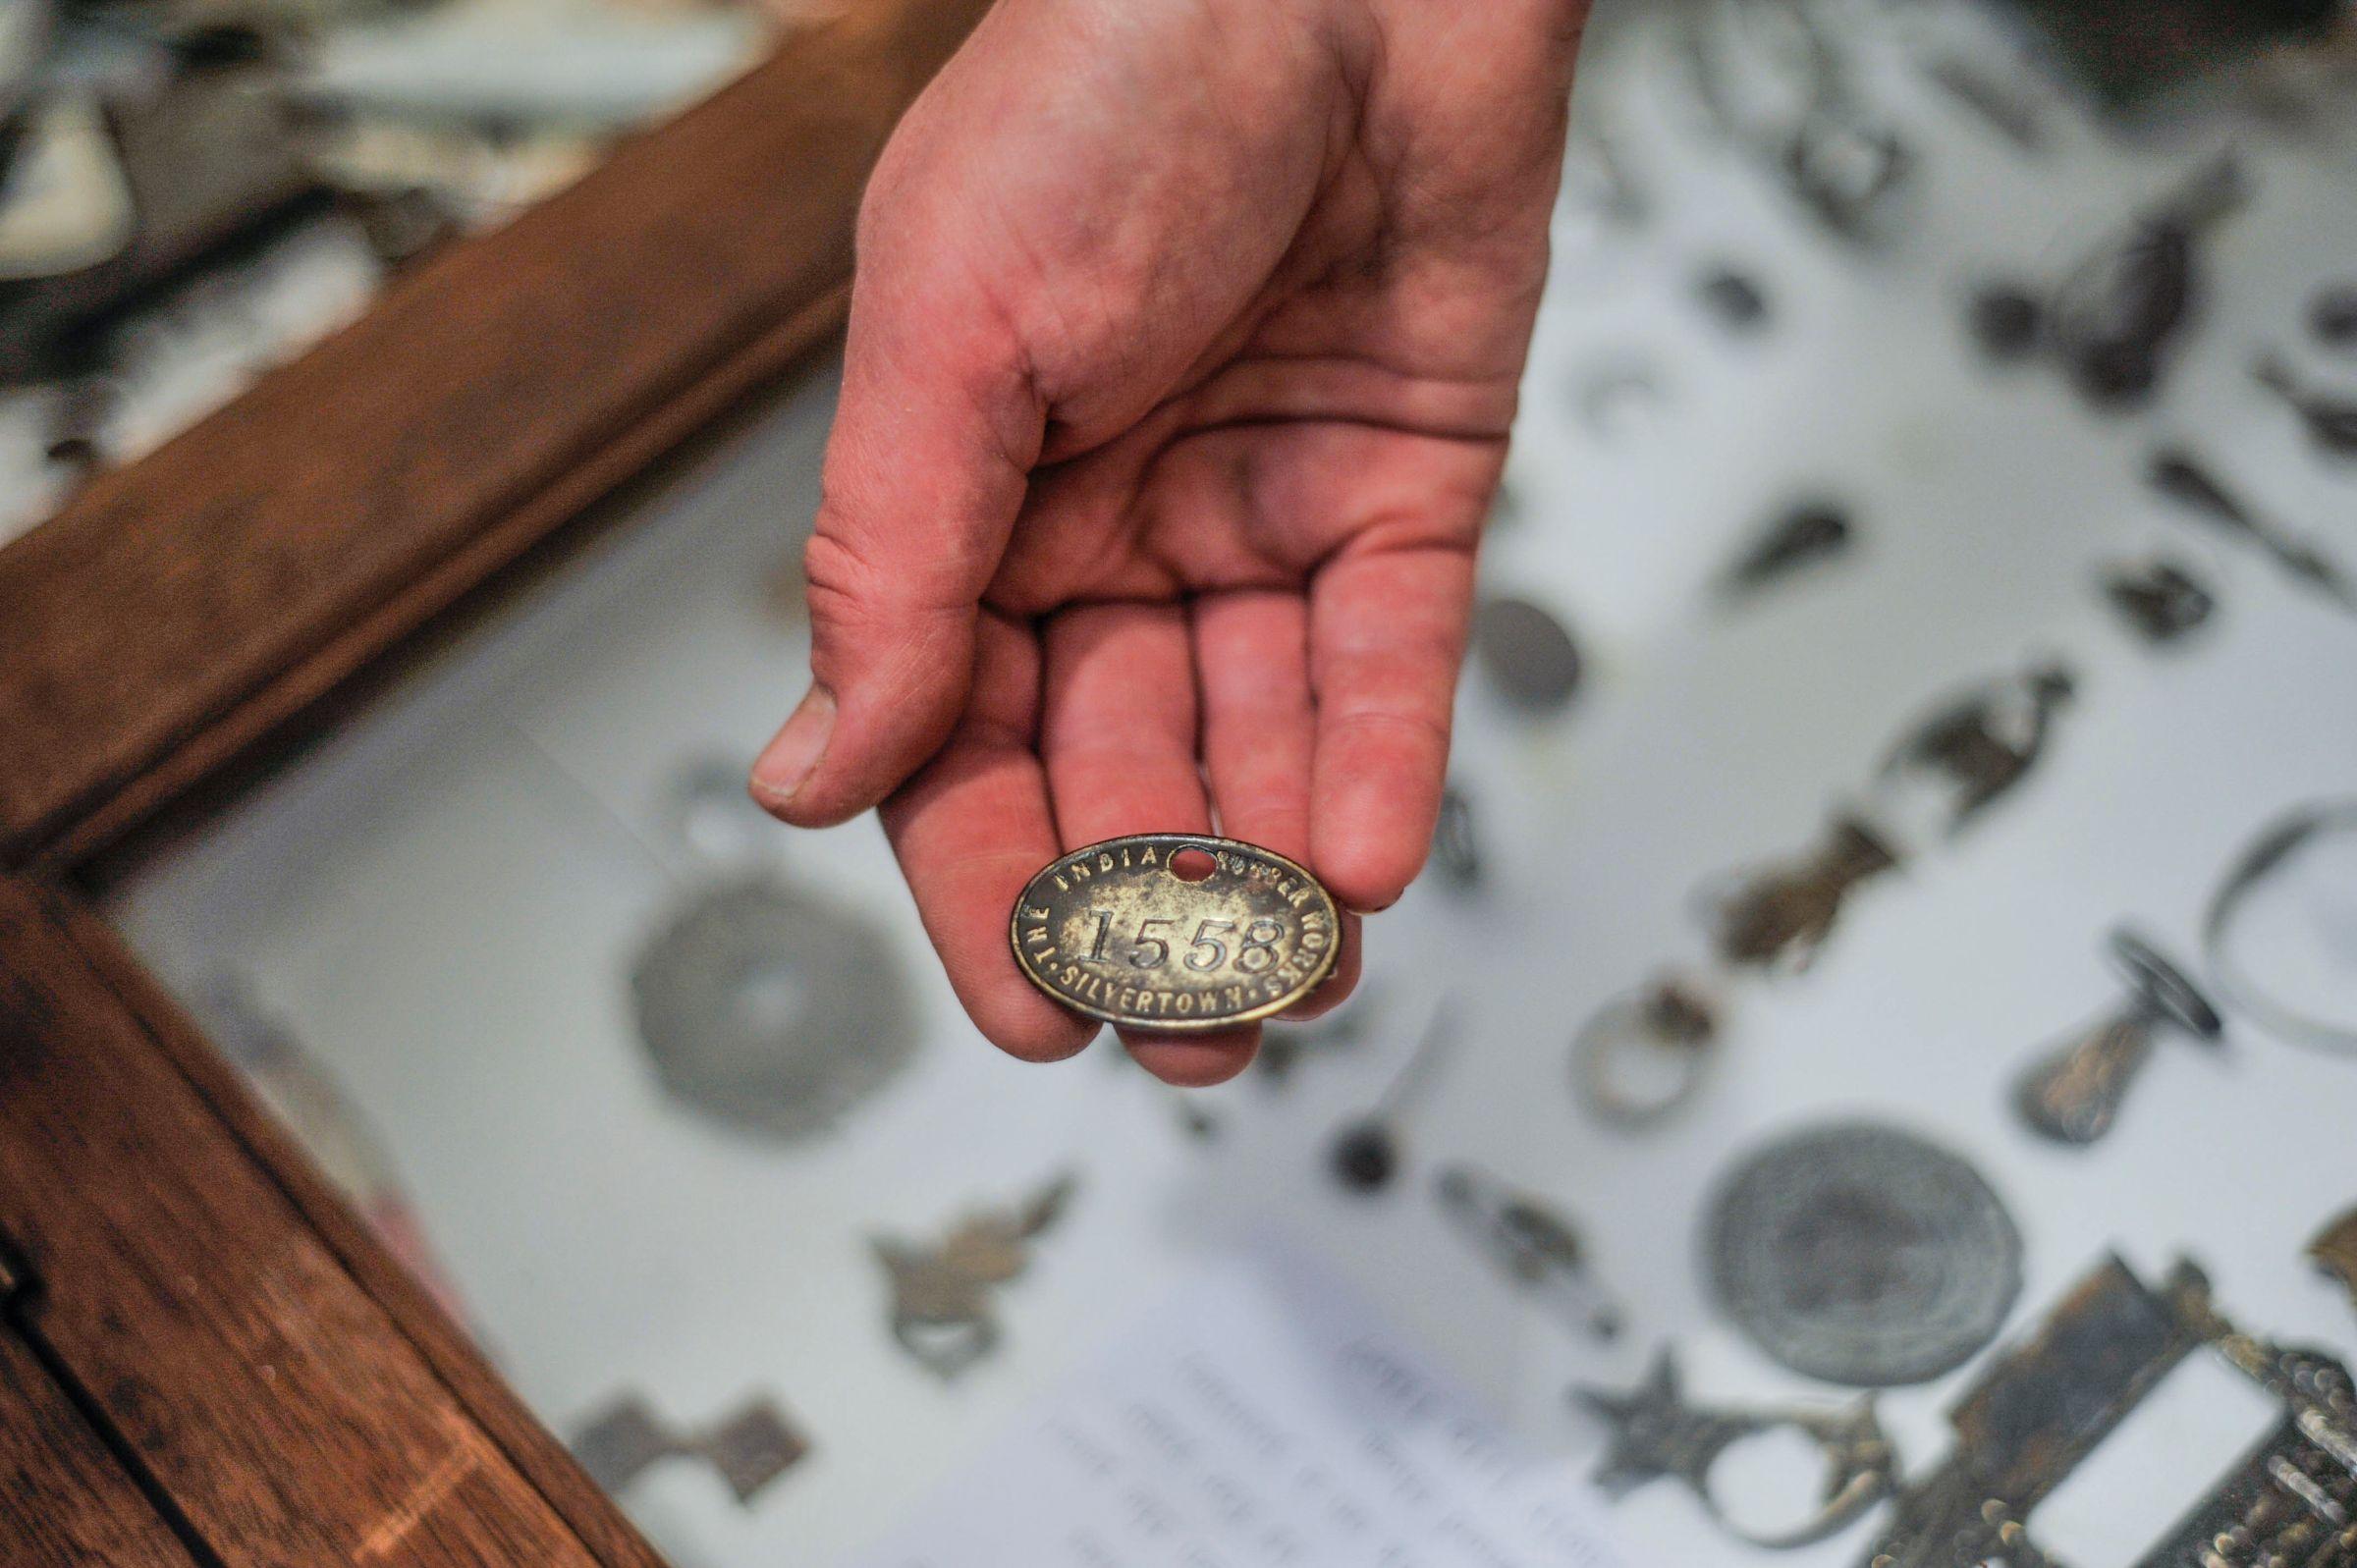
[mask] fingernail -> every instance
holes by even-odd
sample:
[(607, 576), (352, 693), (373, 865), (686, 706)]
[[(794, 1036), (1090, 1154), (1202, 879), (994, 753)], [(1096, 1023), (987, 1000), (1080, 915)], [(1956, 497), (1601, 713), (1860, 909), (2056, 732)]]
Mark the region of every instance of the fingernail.
[(771, 804), (784, 804), (792, 799), (818, 763), (830, 738), (838, 709), (834, 697), (824, 686), (813, 684), (792, 715), (755, 761), (752, 772), (753, 789)]

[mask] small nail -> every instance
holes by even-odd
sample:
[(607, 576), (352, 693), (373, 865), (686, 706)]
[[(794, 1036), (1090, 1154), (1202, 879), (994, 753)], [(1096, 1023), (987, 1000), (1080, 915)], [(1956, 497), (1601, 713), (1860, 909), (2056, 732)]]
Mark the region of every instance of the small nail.
[(837, 710), (835, 699), (827, 689), (814, 683), (755, 762), (751, 773), (754, 789), (767, 803), (784, 804), (792, 799), (820, 760), (831, 736)]

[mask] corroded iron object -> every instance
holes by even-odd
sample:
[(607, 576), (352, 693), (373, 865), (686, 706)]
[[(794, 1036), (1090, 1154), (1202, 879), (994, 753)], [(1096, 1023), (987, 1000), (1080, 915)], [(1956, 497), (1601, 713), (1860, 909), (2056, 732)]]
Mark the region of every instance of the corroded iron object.
[[(1617, 1498), (1660, 1479), (1673, 1480), (1690, 1491), (1717, 1525), (1730, 1537), (1761, 1548), (1780, 1549), (1807, 1545), (1833, 1536), (1895, 1489), (1897, 1456), (1879, 1424), (1871, 1395), (1837, 1411), (1812, 1408), (1720, 1409), (1686, 1404), (1673, 1355), (1664, 1348), (1641, 1385), (1622, 1395), (1577, 1387), (1571, 1396), (1607, 1425), (1611, 1441), (1592, 1478), (1598, 1487)], [(1735, 1523), (1713, 1489), (1710, 1477), (1720, 1458), (1738, 1443), (1781, 1430), (1792, 1431), (1818, 1448), (1826, 1465), (1817, 1513), (1781, 1532), (1761, 1532)]]
[(2021, 1242), (2012, 1220), (1978, 1171), (1956, 1156), (1897, 1128), (1867, 1122), (1838, 1122), (1803, 1129), (1753, 1153), (1722, 1180), (1706, 1214), (1704, 1259), (1713, 1292), (1725, 1314), (1770, 1357), (1795, 1372), (1844, 1385), (1873, 1387), (1924, 1382), (1962, 1364), (1994, 1338), (2021, 1286)]
[(2223, 1020), (2191, 980), (2148, 943), (2124, 928), (2111, 934), (2109, 948), (2130, 990), (2119, 1004), (2050, 1052), (2019, 1080), (2014, 1106), (2031, 1129), (2052, 1140), (2072, 1145), (2089, 1145), (2109, 1133), (2128, 1093), (2162, 1036), (2177, 1032), (2209, 1045), (2222, 1038)]
[(911, 1244), (887, 1237), (871, 1237), (871, 1245), (888, 1273), (893, 1291), (892, 1333), (911, 1356), (945, 1381), (955, 1379), (994, 1351), (1001, 1337), (991, 1296), (992, 1288), (1017, 1277), (1029, 1264), (1029, 1242), (1057, 1221), (1078, 1184), (1069, 1173), (1057, 1177), (1026, 1203), (1014, 1208), (978, 1212), (965, 1216), (934, 1246)]
[(2144, 1285), (2117, 1259), (2107, 1259), (2062, 1300), (2032, 1339), (1992, 1363), (1950, 1414), (1956, 1439), (1944, 1463), (1907, 1487), (1862, 1562), (1865, 1568), (1978, 1568), (1997, 1560), (2020, 1568), (2051, 1568), (2055, 1561), (2034, 1539), (2031, 1516), (2187, 1356), (2205, 1348), (2281, 1405), (2277, 1424), (2199, 1499), (2154, 1496), (2152, 1516), (2176, 1523), (2135, 1562), (2134, 1568), (2357, 1568), (2357, 1398), (2347, 1369), (2321, 1354), (2259, 1340), (2226, 1322), (2212, 1306), (2208, 1281), (2195, 1267), (2181, 1262), (2158, 1292)]
[[(1116, 1024), (1156, 1031), (1195, 1031), (1221, 1028), (1268, 1017), (1306, 998), (1330, 973), (1338, 956), (1341, 913), (1334, 899), (1312, 874), (1289, 859), (1250, 843), (1199, 835), (1154, 834), (1113, 839), (1074, 850), (1042, 869), (1016, 899), (1009, 935), (1021, 971), (1043, 992), (1076, 1012)], [(1201, 876), (1189, 881), (1190, 861), (1199, 855)]]

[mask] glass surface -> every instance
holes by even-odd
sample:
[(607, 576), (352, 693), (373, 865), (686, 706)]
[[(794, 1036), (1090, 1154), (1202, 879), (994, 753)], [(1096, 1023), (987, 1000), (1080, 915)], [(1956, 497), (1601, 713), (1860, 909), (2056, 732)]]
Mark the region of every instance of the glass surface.
[[(2357, 397), (2357, 363), (2308, 339), (2307, 300), (2357, 256), (2357, 97), (2328, 73), (2284, 73), (2181, 105), (2156, 129), (2103, 128), (1977, 17), (1948, 7), (1829, 7), (1866, 96), (1915, 155), (1872, 238), (1834, 235), (1697, 107), (1680, 8), (1607, 11), (1584, 68), (1557, 256), (1484, 581), (1558, 614), (1584, 652), (1584, 682), (1560, 713), (1515, 707), (1477, 666), (1461, 688), (1455, 776), (1470, 810), (1451, 862), (1369, 926), (1361, 1000), (1232, 1086), (1185, 1097), (1152, 1084), (1107, 1044), (1052, 1068), (1000, 1057), (966, 1024), (930, 955), (874, 821), (795, 836), (746, 817), (731, 783), (799, 692), (807, 639), (792, 586), (830, 406), (823, 376), (666, 479), (631, 524), (117, 892), (115, 913), (468, 1324), (529, 1404), (570, 1440), (628, 1394), (685, 1431), (769, 1399), (813, 1451), (744, 1503), (697, 1460), (664, 1461), (620, 1496), (684, 1568), (850, 1563), (1094, 1348), (1216, 1260), (1271, 1243), (1331, 1268), (1539, 1449), (1585, 1473), (1605, 1440), (1565, 1388), (1634, 1386), (1658, 1347), (1675, 1346), (1698, 1403), (1843, 1400), (1771, 1363), (1717, 1311), (1696, 1251), (1711, 1184), (1760, 1139), (1836, 1114), (1898, 1122), (1970, 1159), (2022, 1232), (2024, 1287), (2003, 1331), (2018, 1338), (2113, 1247), (2150, 1282), (2190, 1255), (2243, 1327), (2357, 1358), (2353, 1305), (2300, 1255), (2307, 1237), (2357, 1197), (2357, 1061), (2292, 1046), (2230, 1014), (2222, 1051), (2164, 1033), (2106, 1139), (2080, 1150), (2033, 1137), (2012, 1105), (2017, 1076), (2124, 995), (2104, 940), (2128, 921), (2199, 979), (2203, 906), (2249, 835), (2290, 805), (2357, 791), (2357, 615), (2143, 481), (2156, 448), (2181, 443), (2276, 526), (2357, 574), (2356, 465), (2319, 451), (2251, 366), (2272, 350)], [(2049, 359), (1993, 365), (1967, 327), (1974, 290), (2004, 276), (2046, 287), (2231, 142), (2252, 193), (2205, 242), (2199, 312), (2146, 406), (2090, 407)], [(845, 1008), (874, 1032), (817, 1041), (819, 1054), (882, 1053), (823, 1082), (833, 1125), (731, 1114), (780, 1091), (647, 1049), (639, 1028), (646, 955), (698, 895), (741, 885), (781, 890), (813, 936), (731, 967), (726, 1020), (757, 1035)], [(876, 1238), (932, 1241), (965, 1213), (1024, 1202), (1066, 1171), (1077, 1184), (1021, 1275), (993, 1290), (1003, 1342), (948, 1382), (894, 1341)], [(1860, 884), (1806, 969), (1712, 974), (1711, 909), (1753, 870), (1805, 853), (1837, 812), (1868, 812), (1904, 864)], [(1585, 1018), (1668, 969), (1699, 975), (1719, 1027), (1691, 1101), (1641, 1130), (1603, 1122), (1575, 1091), (1571, 1041)], [(2076, 678), (2027, 775), (1958, 832), (1938, 771), (1877, 782), (1892, 744), (1945, 702), (2053, 661)], [(1435, 1196), (1436, 1172), (1462, 1160), (1545, 1197), (1583, 1231), (1594, 1280), (1625, 1322), (1612, 1340), (1567, 1325), (1558, 1299), (1513, 1291)], [(1441, 1009), (1460, 1039), (1404, 1115), (1402, 1172), (1383, 1195), (1345, 1194), (1328, 1174), (1329, 1140), (1381, 1095)], [(1635, 1562), (1750, 1563), (1675, 1486), (1657, 1482), (1613, 1509)], [(2111, 567), (2173, 561), (2217, 596), (2208, 621), (2165, 646), (2136, 633), (2100, 585)], [(1726, 573), (1780, 515), (1830, 501), (1849, 519), (1851, 547), (1730, 603)], [(2075, 1562), (2129, 1561), (2195, 1499), (2097, 1487), (2063, 1517)], [(1946, 1452), (1948, 1405), (1988, 1366), (1989, 1355), (1879, 1403), (1912, 1474)], [(2351, 985), (2347, 890), (2271, 902), (2269, 920), (2304, 919), (2303, 986)], [(1931, 81), (1927, 61), (1968, 58), (2020, 97), (2040, 129), (2029, 149)], [(1742, 326), (1699, 283), (1728, 267), (1754, 282), (1767, 313)], [(1871, 1524), (1781, 1558), (1809, 1568), (1856, 1559)], [(2231, 1398), (2204, 1454), (2229, 1455), (2251, 1431)]]

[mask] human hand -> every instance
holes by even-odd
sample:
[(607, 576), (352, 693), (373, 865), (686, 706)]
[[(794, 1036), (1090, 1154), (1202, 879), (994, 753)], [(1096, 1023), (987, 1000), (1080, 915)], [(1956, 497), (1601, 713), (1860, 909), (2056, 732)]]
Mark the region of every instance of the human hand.
[[(1028, 1060), (1071, 1055), (1097, 1031), (1022, 978), (1006, 938), (1012, 903), (1031, 875), (1066, 848), (1127, 833), (1221, 831), (1302, 861), (1353, 911), (1386, 908), (1422, 867), (1439, 806), (1481, 521), (1497, 482), (1543, 277), (1582, 0), (1002, 0), (907, 115), (877, 167), (863, 209), (843, 386), (808, 557), (813, 686), (754, 767), (754, 795), (789, 823), (827, 826), (875, 804), (959, 998), (986, 1037)], [(1242, 1069), (1259, 1036), (1251, 1026), (1215, 1035), (1126, 1037), (1141, 1064), (1175, 1083), (1212, 1083)], [(1357, 962), (1354, 919), (1337, 974), (1313, 1004), (1346, 993)]]

